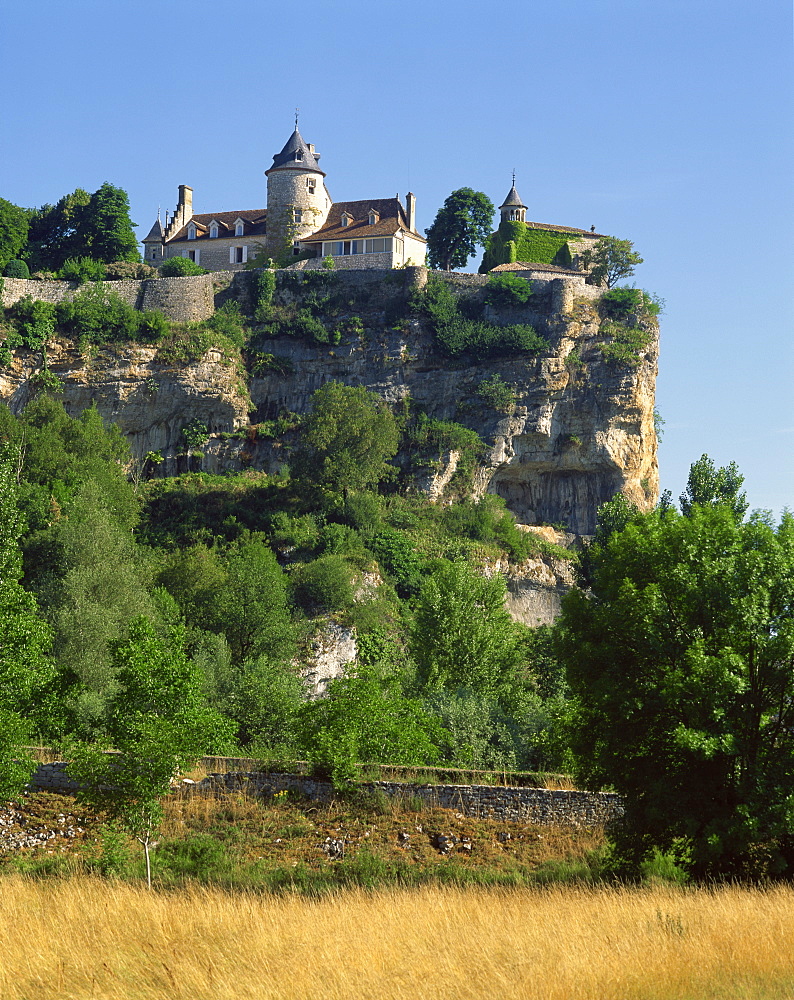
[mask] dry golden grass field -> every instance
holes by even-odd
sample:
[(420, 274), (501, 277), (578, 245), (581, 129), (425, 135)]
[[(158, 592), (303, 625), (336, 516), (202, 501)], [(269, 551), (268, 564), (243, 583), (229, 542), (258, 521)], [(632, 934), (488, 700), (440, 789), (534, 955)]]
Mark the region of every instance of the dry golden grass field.
[(514, 1000), (781, 1000), (794, 997), (794, 892), (790, 889), (623, 889), (556, 887), (543, 889), (479, 890), (431, 887), (370, 893), (358, 889), (314, 900), (197, 888), (151, 893), (142, 887), (87, 878), (38, 881), (12, 875), (3, 881), (0, 928), (0, 996), (5, 1000), (272, 1000), (441, 1000), (479, 998)]

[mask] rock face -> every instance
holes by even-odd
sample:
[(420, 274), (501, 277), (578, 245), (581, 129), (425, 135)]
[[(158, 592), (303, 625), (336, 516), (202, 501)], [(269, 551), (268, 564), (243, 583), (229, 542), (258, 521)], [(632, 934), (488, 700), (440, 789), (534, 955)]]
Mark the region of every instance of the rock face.
[[(188, 470), (189, 460), (182, 431), (194, 421), (206, 427), (211, 435), (231, 432), (247, 423), (249, 405), (244, 385), (234, 365), (224, 361), (220, 351), (208, 351), (201, 360), (177, 364), (162, 363), (156, 348), (132, 345), (101, 349), (89, 357), (82, 355), (72, 343), (55, 340), (48, 344), (48, 367), (63, 383), (62, 398), (67, 411), (74, 416), (94, 404), (104, 419), (117, 424), (130, 441), (134, 458), (140, 464), (149, 452), (163, 455), (162, 475)], [(17, 351), (10, 368), (0, 371), (0, 398), (16, 413), (23, 409), (35, 390), (29, 377), (41, 367), (39, 352)]]
[[(541, 355), (522, 355), (477, 361), (441, 357), (424, 320), (408, 305), (411, 293), (428, 281), (425, 268), (398, 272), (338, 272), (328, 278), (334, 289), (318, 313), (335, 345), (280, 335), (261, 342), (247, 373), (241, 361), (212, 349), (196, 360), (170, 364), (156, 347), (129, 345), (100, 349), (88, 357), (67, 341), (53, 340), (47, 347), (49, 369), (63, 381), (62, 400), (73, 416), (93, 404), (129, 438), (139, 473), (168, 475), (187, 470), (230, 471), (248, 467), (274, 472), (288, 462), (296, 434), (273, 430), (278, 417), (308, 413), (313, 393), (329, 379), (368, 387), (390, 403), (477, 430), (488, 448), (471, 486), (475, 496), (488, 492), (502, 496), (520, 524), (561, 525), (577, 536), (594, 532), (597, 507), (619, 491), (643, 509), (652, 505), (659, 495), (654, 408), (658, 329), (652, 317), (628, 317), (626, 325), (642, 329), (645, 343), (617, 361), (609, 355), (612, 338), (599, 305), (600, 290), (556, 279), (534, 282), (529, 306), (487, 316), (498, 323), (531, 323), (549, 345)], [(551, 620), (572, 577), (566, 562), (544, 558), (508, 570), (511, 609), (529, 623)], [(0, 370), (0, 397), (17, 413), (35, 391), (30, 376), (42, 367), (40, 353), (17, 351), (10, 367)], [(317, 316), (318, 283), (303, 272), (279, 272), (273, 305), (283, 313), (310, 305)], [(461, 456), (454, 450), (433, 456), (425, 469), (414, 469), (416, 487), (441, 503)], [(245, 313), (254, 309), (255, 275), (214, 284), (217, 303), (235, 297)], [(483, 300), (486, 275), (439, 275), (461, 300)], [(496, 376), (511, 390), (513, 402), (497, 410), (483, 398), (482, 383)], [(195, 423), (209, 438), (192, 446), (182, 431)], [(204, 302), (210, 284), (207, 277), (196, 285), (197, 300)], [(163, 460), (155, 466), (144, 461), (151, 452)], [(179, 286), (182, 299), (190, 286)]]

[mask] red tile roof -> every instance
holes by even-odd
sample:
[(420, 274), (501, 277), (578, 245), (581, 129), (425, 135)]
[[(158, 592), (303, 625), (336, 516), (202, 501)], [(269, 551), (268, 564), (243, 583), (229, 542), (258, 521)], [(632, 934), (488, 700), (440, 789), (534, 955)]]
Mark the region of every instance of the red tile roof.
[(218, 237), (233, 237), (235, 233), (235, 224), (238, 218), (244, 221), (244, 236), (264, 235), (267, 210), (262, 209), (216, 213), (206, 213), (194, 215), (174, 236), (167, 240), (168, 244), (181, 241), (187, 241), (188, 224), (195, 223), (197, 230), (196, 240), (189, 240), (190, 243), (209, 240), (209, 225), (213, 220), (218, 222)]
[[(301, 238), (300, 243), (309, 243), (327, 240), (343, 240), (391, 236), (402, 229), (424, 242), (424, 238), (414, 231), (410, 230), (404, 208), (398, 198), (340, 202), (333, 204), (323, 227), (311, 235)], [(370, 226), (368, 219), (370, 210), (374, 210), (380, 219)], [(345, 212), (353, 219), (346, 227), (341, 224), (341, 219)]]

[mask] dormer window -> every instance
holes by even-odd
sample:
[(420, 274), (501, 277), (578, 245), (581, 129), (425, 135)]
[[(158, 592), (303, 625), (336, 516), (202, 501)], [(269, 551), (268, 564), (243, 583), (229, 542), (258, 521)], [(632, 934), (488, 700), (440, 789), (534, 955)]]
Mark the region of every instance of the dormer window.
[(341, 217), (341, 226), (346, 227), (353, 221), (352, 216), (345, 212)]
[(196, 240), (196, 229), (195, 225), (191, 223), (188, 227), (187, 236), (188, 240)]
[(209, 230), (209, 234), (210, 238), (217, 238), (219, 231), (217, 222), (213, 221), (210, 225)]
[(299, 161), (303, 159), (303, 151), (302, 149), (298, 149), (295, 153), (295, 160)]
[(240, 236), (244, 235), (244, 221), (238, 217), (235, 224), (235, 236)]
[(368, 219), (369, 225), (375, 225), (379, 220), (379, 214), (373, 210), (369, 211)]

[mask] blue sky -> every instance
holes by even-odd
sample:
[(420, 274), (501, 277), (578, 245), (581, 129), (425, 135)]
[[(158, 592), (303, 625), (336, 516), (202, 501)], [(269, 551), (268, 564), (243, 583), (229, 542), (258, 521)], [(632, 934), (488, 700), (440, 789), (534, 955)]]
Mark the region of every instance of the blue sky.
[(660, 454), (661, 487), (682, 492), (690, 463), (706, 452), (720, 465), (735, 459), (744, 474), (751, 506), (778, 510), (794, 504), (794, 444), (792, 98), (792, 5), (782, 0), (509, 0), (488, 5), (470, 0), (308, 0), (301, 2), (178, 0), (0, 0), (0, 196), (27, 207), (53, 201), (78, 186), (94, 191), (104, 180), (127, 189), (140, 235), (145, 235), (160, 206), (173, 210), (180, 182), (193, 186), (196, 212), (265, 207), (265, 170), (290, 133), (296, 105), (305, 139), (316, 144), (335, 200), (417, 193), (419, 229), (427, 228), (449, 191), (465, 185), (486, 192), (498, 206), (508, 191), (513, 167), (529, 219), (598, 230), (632, 240), (645, 261), (632, 280), (665, 299), (657, 405), (666, 423)]

